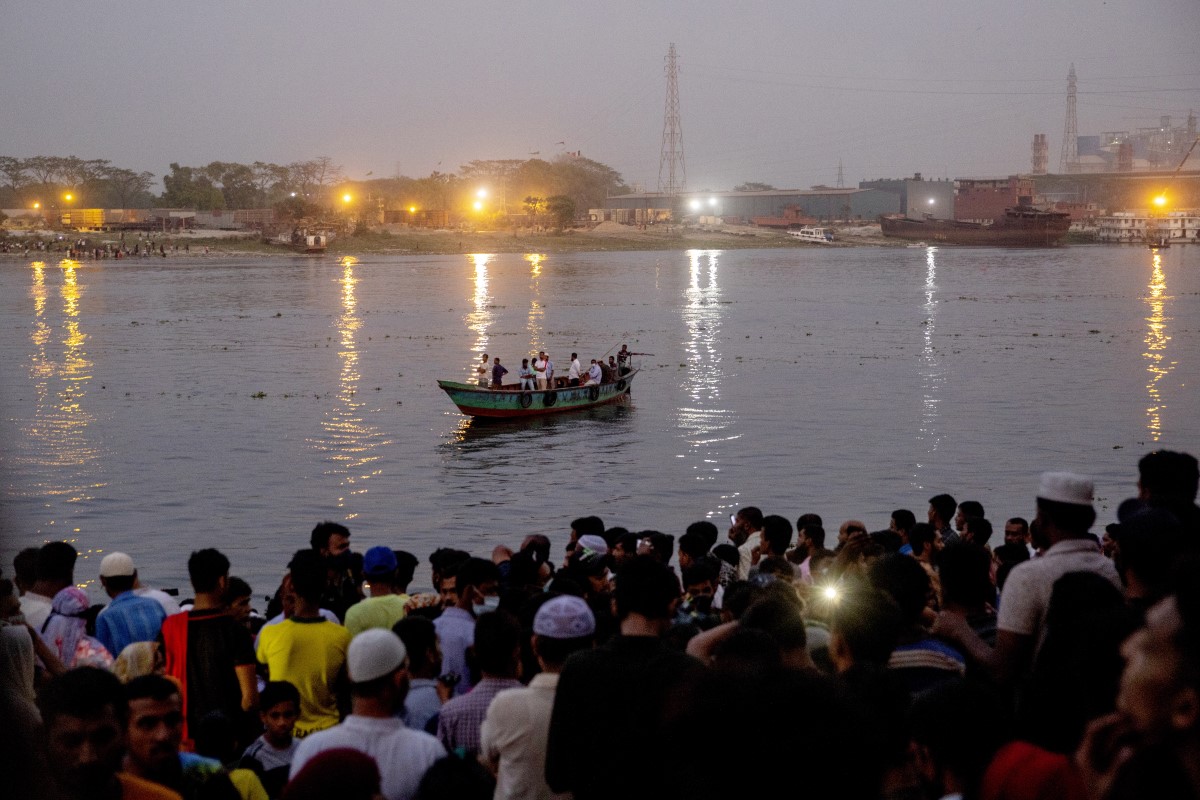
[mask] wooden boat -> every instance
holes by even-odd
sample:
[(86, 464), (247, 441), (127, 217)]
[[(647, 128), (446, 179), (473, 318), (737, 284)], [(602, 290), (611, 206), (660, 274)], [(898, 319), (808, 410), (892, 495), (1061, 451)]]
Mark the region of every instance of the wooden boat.
[(477, 385), (443, 380), (437, 382), (463, 414), (478, 417), (507, 418), (530, 417), (574, 411), (623, 401), (630, 396), (632, 382), (639, 369), (633, 369), (613, 381), (596, 385), (572, 387), (560, 386), (544, 390), (522, 390), (519, 384), (506, 384), (500, 389), (483, 388)]

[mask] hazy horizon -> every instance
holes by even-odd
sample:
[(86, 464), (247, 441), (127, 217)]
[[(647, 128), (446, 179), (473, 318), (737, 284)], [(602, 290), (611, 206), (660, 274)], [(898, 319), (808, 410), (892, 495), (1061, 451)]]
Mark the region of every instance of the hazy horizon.
[(640, 4), (621, 0), (589, 7), (522, 0), (500, 5), (457, 4), (437, 7), (375, 2), (213, 2), (188, 6), (131, 0), (118, 6), (17, 3), (7, 9), (0, 60), (0, 106), (5, 111), (0, 156), (74, 155), (156, 174), (155, 187), (171, 161), (196, 167), (214, 161), (286, 163), (328, 154), (350, 179), (451, 172), (472, 159), (546, 158), (573, 150), (617, 169), (629, 184), (656, 189), (665, 95), (664, 56), (673, 41), (679, 53), (681, 113), (689, 190), (721, 190), (749, 180), (792, 189), (835, 182), (840, 159), (846, 183), (922, 172), (928, 177), (991, 176), (1029, 170), (1032, 135), (1047, 133), (1051, 170), (1057, 167), (1064, 126), (1067, 70), (1073, 62), (1078, 76), (1078, 133), (1144, 128), (1200, 109), (1200, 9), (1195, 0), (1069, 0), (1059, 3), (954, 4), (932, 0), (896, 4), (854, 0), (812, 8), (773, 0), (735, 9), (718, 2)]

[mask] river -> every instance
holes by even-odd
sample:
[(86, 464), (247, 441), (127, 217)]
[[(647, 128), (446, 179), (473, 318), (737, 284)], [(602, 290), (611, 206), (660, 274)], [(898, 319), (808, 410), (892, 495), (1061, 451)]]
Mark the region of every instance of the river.
[[(710, 517), (724, 530), (728, 513), (745, 504), (790, 517), (815, 510), (831, 531), (852, 515), (882, 529), (894, 508), (908, 507), (922, 519), (931, 494), (980, 500), (998, 528), (1009, 515), (1031, 516), (1039, 471), (1070, 469), (1095, 477), (1100, 525), (1135, 491), (1136, 461), (1160, 446), (1200, 454), (1200, 247), (1176, 247), (1156, 254), (1139, 247), (1076, 246), (1050, 250), (874, 248), (500, 255), (145, 259), (116, 261), (0, 260), (0, 554), (8, 577), (15, 550), (51, 539), (72, 540), (81, 553), (76, 580), (91, 583), (105, 551), (131, 552), (147, 583), (187, 593), (186, 555), (201, 546), (220, 547), (260, 596), (273, 590), (292, 551), (306, 546), (314, 522), (329, 518), (349, 525), (355, 550), (383, 543), (420, 556), (448, 544), (486, 556), (496, 543), (516, 545), (527, 531), (550, 534), (558, 555), (572, 517), (598, 513), (608, 525), (681, 533), (689, 522)], [(522, 356), (546, 348), (562, 373), (573, 350), (586, 362), (623, 344), (645, 354), (629, 405), (564, 415), (530, 424), (480, 424), (463, 418), (437, 387), (437, 378), (468, 379), (481, 351), (499, 356), (514, 374)], [(424, 565), (414, 585), (429, 583)]]

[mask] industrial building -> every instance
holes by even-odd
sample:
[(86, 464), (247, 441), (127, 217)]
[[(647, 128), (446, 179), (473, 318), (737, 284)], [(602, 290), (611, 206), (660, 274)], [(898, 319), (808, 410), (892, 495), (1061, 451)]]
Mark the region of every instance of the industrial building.
[(797, 224), (807, 221), (874, 221), (880, 214), (898, 213), (901, 209), (900, 194), (875, 188), (829, 188), (819, 187), (808, 190), (797, 189), (753, 191), (687, 192), (672, 198), (667, 193), (653, 192), (618, 195), (606, 198), (603, 210), (599, 211), (605, 218), (623, 222), (652, 222), (670, 217), (677, 220), (690, 216), (719, 217), (730, 223), (756, 224), (754, 220), (794, 219)]

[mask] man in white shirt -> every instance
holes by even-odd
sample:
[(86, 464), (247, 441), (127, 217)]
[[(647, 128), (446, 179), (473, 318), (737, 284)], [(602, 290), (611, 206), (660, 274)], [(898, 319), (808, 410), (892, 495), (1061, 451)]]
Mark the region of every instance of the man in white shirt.
[(588, 378), (587, 385), (599, 385), (601, 381), (602, 371), (596, 360), (592, 358), (588, 374)]
[(352, 640), (347, 651), (347, 669), (351, 683), (352, 713), (339, 725), (311, 734), (302, 740), (292, 761), (290, 777), (294, 778), (307, 762), (321, 752), (339, 748), (354, 749), (374, 758), (380, 770), (382, 795), (388, 800), (410, 800), (415, 796), (422, 777), (434, 762), (446, 756), (446, 751), (434, 736), (410, 729), (394, 714), (402, 709), (409, 682), (406, 650), (399, 637), (390, 630), (374, 628), (361, 633)]
[(581, 369), (581, 365), (579, 361), (577, 353), (571, 353), (571, 362), (568, 373), (568, 385), (573, 387), (580, 386)]
[(539, 351), (538, 356), (533, 365), (537, 390), (544, 391), (547, 387), (547, 376), (546, 372), (548, 363), (548, 359), (544, 351)]
[(753, 562), (754, 550), (758, 547), (763, 518), (762, 511), (758, 507), (748, 506), (739, 510), (735, 515), (731, 515), (731, 526), (728, 532), (728, 539), (738, 548), (739, 560), (736, 576), (738, 580), (744, 580), (748, 578)]
[(32, 587), (20, 598), (21, 611), (27, 623), (37, 631), (41, 630), (50, 615), (54, 596), (63, 589), (74, 584), (73, 571), (77, 556), (76, 548), (64, 541), (47, 542), (39, 549), (36, 564), (36, 580)]
[(570, 796), (555, 794), (545, 782), (545, 760), (550, 721), (560, 671), (567, 658), (576, 651), (591, 648), (596, 621), (586, 602), (578, 597), (564, 595), (549, 600), (540, 606), (534, 617), (532, 647), (542, 671), (531, 679), (528, 687), (503, 690), (492, 700), (482, 725), (480, 761), (498, 777), (494, 800), (516, 800), (521, 797), (548, 800)]

